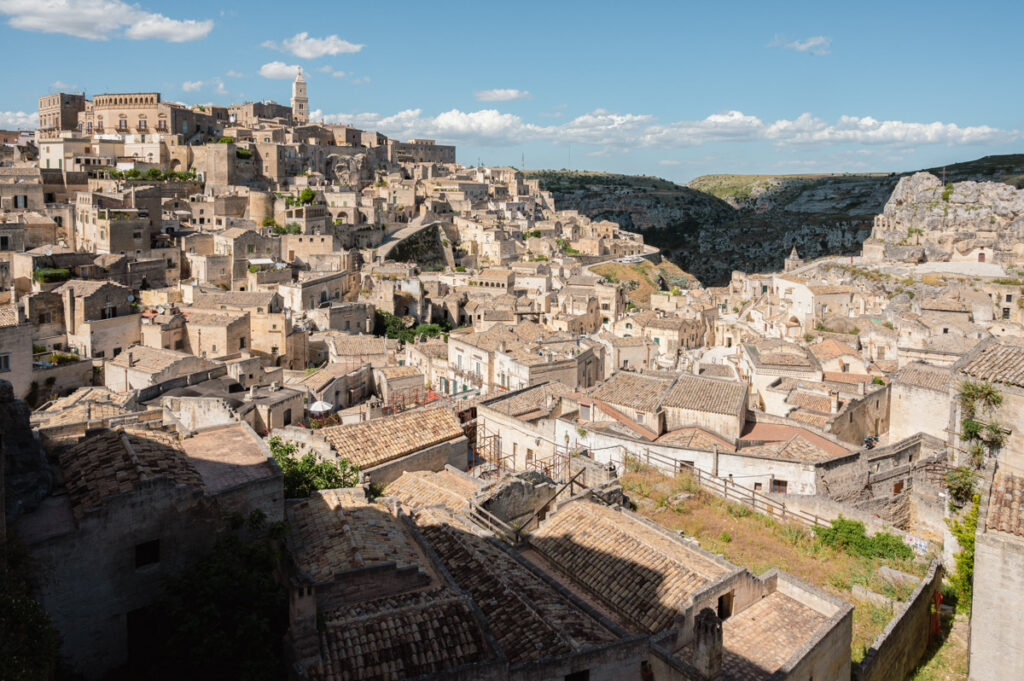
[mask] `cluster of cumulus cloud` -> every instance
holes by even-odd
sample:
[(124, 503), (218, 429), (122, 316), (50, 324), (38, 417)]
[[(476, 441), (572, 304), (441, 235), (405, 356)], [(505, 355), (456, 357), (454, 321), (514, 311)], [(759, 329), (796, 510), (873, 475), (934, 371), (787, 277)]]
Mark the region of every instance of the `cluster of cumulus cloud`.
[(802, 145), (853, 144), (907, 146), (928, 144), (965, 145), (999, 144), (1023, 138), (1021, 131), (1000, 129), (988, 126), (964, 126), (941, 122), (924, 123), (878, 120), (869, 116), (843, 116), (831, 123), (806, 112), (792, 120), (781, 119), (771, 122), (734, 110), (712, 114), (701, 120), (661, 123), (654, 115), (617, 113), (599, 109), (557, 125), (540, 125), (524, 121), (520, 116), (491, 109), (468, 112), (454, 109), (433, 116), (425, 115), (421, 109), (408, 109), (389, 116), (371, 113), (331, 114), (315, 111), (311, 118), (329, 123), (342, 123), (380, 131), (399, 138), (428, 137), (451, 142), (491, 146), (513, 145), (533, 141), (595, 145), (627, 145), (650, 148), (689, 147), (708, 143), (765, 141), (781, 145)]

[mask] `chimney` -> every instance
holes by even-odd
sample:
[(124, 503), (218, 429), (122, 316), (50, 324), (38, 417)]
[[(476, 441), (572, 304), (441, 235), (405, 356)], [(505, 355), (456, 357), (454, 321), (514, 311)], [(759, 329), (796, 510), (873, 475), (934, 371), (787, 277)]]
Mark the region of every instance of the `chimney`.
[(836, 389), (829, 392), (830, 404), (830, 413), (834, 414), (838, 413), (839, 409), (839, 393)]
[(249, 387), (249, 389), (247, 397), (247, 401), (255, 401), (256, 397), (256, 385), (254, 384)]
[(129, 351), (127, 359), (127, 363), (129, 367), (133, 367), (134, 363), (133, 352)]
[(694, 652), (693, 663), (697, 670), (704, 679), (712, 680), (718, 678), (721, 674), (723, 655), (723, 636), (721, 620), (711, 608), (704, 608), (696, 616), (694, 622)]
[(275, 392), (279, 390), (280, 388), (279, 382), (275, 381), (273, 381), (270, 387), (271, 391)]

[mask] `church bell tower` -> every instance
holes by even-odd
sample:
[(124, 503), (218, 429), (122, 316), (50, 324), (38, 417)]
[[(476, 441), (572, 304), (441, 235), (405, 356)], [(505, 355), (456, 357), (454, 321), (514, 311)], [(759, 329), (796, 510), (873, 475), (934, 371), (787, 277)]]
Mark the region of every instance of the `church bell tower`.
[(309, 122), (309, 113), (307, 91), (307, 86), (302, 74), (302, 69), (300, 67), (292, 87), (292, 93), (291, 102), (293, 121), (296, 124), (305, 124)]

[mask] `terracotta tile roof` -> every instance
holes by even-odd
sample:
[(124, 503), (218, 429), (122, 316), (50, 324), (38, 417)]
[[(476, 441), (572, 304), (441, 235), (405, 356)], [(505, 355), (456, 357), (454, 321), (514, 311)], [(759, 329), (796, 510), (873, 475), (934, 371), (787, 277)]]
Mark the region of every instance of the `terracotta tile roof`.
[(541, 416), (547, 414), (560, 403), (560, 397), (574, 393), (570, 388), (559, 382), (551, 382), (532, 387), (511, 395), (503, 395), (487, 400), (482, 405), (501, 413), (516, 417), (535, 412), (542, 412)]
[(44, 410), (33, 413), (33, 420), (44, 426), (48, 426), (108, 418), (141, 410), (131, 393), (116, 393), (104, 387), (83, 387), (66, 396), (57, 399)]
[(786, 402), (789, 404), (818, 412), (829, 413), (831, 406), (830, 397), (823, 394), (799, 390), (793, 390), (787, 397)]
[[(720, 681), (765, 681), (776, 678), (775, 673), (804, 645), (814, 636), (820, 626), (827, 620), (825, 616), (779, 591), (775, 591), (765, 597), (754, 602), (748, 608), (734, 614), (722, 623), (723, 647), (722, 673), (719, 677)], [(694, 650), (692, 641), (676, 653), (682, 659), (689, 661), (693, 659)]]
[(187, 485), (203, 491), (202, 479), (191, 464), (176, 437), (160, 431), (136, 430), (107, 430), (87, 438), (59, 453), (59, 461), (75, 517), (81, 519), (87, 511), (104, 506), (111, 497), (134, 492), (137, 486), (148, 481), (164, 478), (174, 483)]
[(795, 461), (814, 462), (826, 461), (835, 458), (836, 454), (826, 450), (817, 443), (802, 435), (798, 434), (786, 441), (772, 443), (748, 447), (743, 447), (739, 450), (739, 454), (750, 454), (770, 458)]
[[(823, 372), (823, 381), (848, 384), (854, 385), (860, 383), (871, 384), (876, 376), (871, 374), (866, 374), (843, 372)], [(888, 382), (888, 379), (881, 377), (883, 381)]]
[(710, 450), (716, 448), (721, 451), (735, 451), (735, 446), (718, 435), (697, 427), (687, 427), (666, 433), (655, 441), (659, 444), (664, 444), (687, 448)]
[(435, 674), (486, 661), (494, 657), (493, 651), (488, 647), (478, 620), (474, 617), (469, 599), (446, 589), (373, 601), (361, 607), (348, 607), (326, 614), (327, 621), (321, 636), (321, 664), (309, 672), (310, 679), (329, 681), (395, 681)]
[(109, 365), (128, 369), (130, 360), (132, 363), (129, 368), (148, 373), (159, 373), (184, 360), (195, 359), (199, 362), (197, 371), (212, 368), (217, 365), (203, 358), (197, 358), (191, 354), (168, 349), (137, 345), (133, 345), (126, 349), (117, 356), (109, 361)]
[(1004, 469), (999, 471), (994, 480), (989, 505), (987, 523), (987, 529), (993, 529), (1018, 536), (1024, 537), (1024, 476), (1014, 474)]
[(844, 343), (831, 339), (826, 339), (819, 343), (813, 344), (809, 346), (809, 350), (818, 360), (823, 362), (828, 360), (837, 358), (842, 356), (851, 355), (859, 359), (859, 353), (855, 349)]
[(808, 424), (820, 429), (825, 429), (829, 422), (835, 415), (801, 408), (797, 408), (788, 414), (788, 418), (799, 422)]
[(289, 529), (287, 541), (290, 552), (300, 570), (318, 583), (332, 580), (338, 572), (394, 561), (398, 567), (417, 565), (423, 562), (407, 533), (385, 508), (367, 502), (361, 488), (324, 490), (315, 493), (305, 500), (288, 506), (286, 510)]
[(701, 376), (716, 378), (734, 379), (737, 376), (732, 366), (704, 363), (699, 364), (699, 371)]
[(951, 368), (934, 366), (921, 362), (915, 362), (907, 365), (898, 371), (893, 380), (897, 384), (908, 385), (944, 393), (948, 392), (949, 384), (952, 373)]
[(379, 369), (380, 373), (387, 379), (394, 379), (405, 378), (419, 375), (422, 376), (421, 372), (413, 366), (387, 366)]
[(439, 504), (455, 511), (462, 509), (478, 488), (470, 478), (456, 474), (446, 469), (439, 472), (415, 471), (406, 471), (397, 479), (385, 487), (385, 495), (396, 497), (408, 508), (420, 508)]
[(12, 307), (8, 305), (4, 305), (3, 307), (0, 307), (0, 327), (4, 327), (15, 326), (19, 324), (17, 311)]
[(623, 406), (633, 409), (646, 412), (654, 411), (660, 401), (662, 396), (671, 383), (671, 379), (663, 378), (657, 378), (629, 372), (619, 371), (589, 394), (595, 398), (613, 405)]
[(959, 371), (973, 378), (1000, 383), (1024, 389), (1024, 344), (1004, 342), (997, 339), (992, 339), (981, 344), (975, 351), (970, 354), (965, 362), (959, 367)]
[(327, 427), (320, 430), (319, 434), (326, 439), (339, 456), (364, 470), (438, 444), (457, 438), (463, 434), (462, 427), (452, 412), (446, 409), (408, 411), (394, 416), (353, 424)]
[(675, 408), (722, 414), (738, 414), (742, 408), (746, 396), (747, 388), (744, 383), (682, 374), (677, 379), (662, 400), (662, 407)]
[[(795, 436), (799, 436), (822, 450), (830, 454), (830, 458), (850, 453), (850, 450), (820, 435), (798, 426), (783, 424), (755, 423), (750, 425), (741, 435), (741, 440), (748, 442), (789, 443)], [(743, 449), (741, 444), (741, 454)]]
[(384, 338), (372, 336), (354, 336), (337, 333), (333, 333), (328, 336), (327, 341), (333, 348), (335, 354), (343, 356), (387, 354), (387, 344)]
[(617, 637), (558, 591), (510, 556), (508, 550), (493, 540), (482, 537), (448, 511), (429, 509), (416, 514), (416, 523), (458, 585), (469, 594), (481, 609), (502, 650), (512, 664), (549, 657), (571, 654), (587, 646), (614, 641)]
[(655, 633), (666, 628), (694, 594), (728, 571), (727, 567), (670, 535), (637, 519), (630, 513), (587, 501), (575, 501), (561, 507), (530, 537), (530, 545), (561, 571), (613, 611), (619, 613), (636, 628), (647, 633)]

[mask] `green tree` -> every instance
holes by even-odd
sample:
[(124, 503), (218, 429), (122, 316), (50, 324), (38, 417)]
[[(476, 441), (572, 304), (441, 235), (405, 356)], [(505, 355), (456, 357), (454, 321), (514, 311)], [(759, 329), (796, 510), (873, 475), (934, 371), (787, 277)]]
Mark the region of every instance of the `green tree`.
[(298, 198), (298, 202), (303, 205), (307, 205), (313, 203), (316, 197), (315, 191), (310, 188), (304, 188), (300, 193)]
[(268, 217), (270, 216), (264, 218), (261, 222), (262, 226), (269, 227), (276, 227), (277, 225), (276, 221), (274, 217)]
[(133, 168), (125, 171), (124, 175), (126, 179), (138, 179), (142, 177), (142, 172), (138, 169)]
[(287, 234), (297, 235), (302, 233), (302, 228), (300, 224), (295, 222), (291, 222), (286, 224), (284, 229)]
[(223, 144), (229, 144), (234, 142), (234, 138), (227, 136), (223, 137), (221, 137), (218, 141), (218, 143)]
[(146, 179), (153, 180), (159, 180), (164, 176), (161, 170), (157, 168), (151, 168), (146, 171), (145, 175)]
[(359, 469), (343, 459), (337, 462), (319, 461), (312, 452), (297, 458), (297, 446), (291, 443), (284, 443), (280, 438), (275, 436), (268, 441), (274, 459), (283, 472), (285, 493), (285, 498), (304, 498), (309, 496), (313, 491), (354, 486), (359, 482)]

